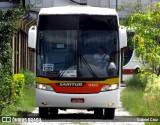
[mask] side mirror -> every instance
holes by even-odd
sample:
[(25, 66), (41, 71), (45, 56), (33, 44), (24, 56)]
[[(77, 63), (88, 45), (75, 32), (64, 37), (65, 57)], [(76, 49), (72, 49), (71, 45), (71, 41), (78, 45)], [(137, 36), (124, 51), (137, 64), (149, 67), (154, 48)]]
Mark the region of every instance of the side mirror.
[(126, 28), (121, 26), (120, 28), (119, 26), (119, 36), (120, 44), (120, 48), (124, 48), (127, 47), (127, 33)]
[(34, 49), (34, 51), (36, 47), (37, 33), (37, 26), (31, 26), (29, 30), (28, 37), (28, 46), (30, 49)]
[(107, 69), (108, 76), (115, 76), (117, 74), (117, 70), (116, 66), (114, 62), (110, 62)]

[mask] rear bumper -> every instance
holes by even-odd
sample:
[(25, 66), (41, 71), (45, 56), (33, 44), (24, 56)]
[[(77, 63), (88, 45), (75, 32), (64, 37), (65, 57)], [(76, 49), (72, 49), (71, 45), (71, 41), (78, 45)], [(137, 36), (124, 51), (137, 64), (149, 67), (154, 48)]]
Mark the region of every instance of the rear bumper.
[[(111, 91), (102, 92), (95, 94), (68, 94), (58, 93), (51, 91), (47, 91), (39, 89), (36, 88), (36, 106), (39, 107), (49, 107), (66, 108), (85, 108), (115, 108), (119, 107), (119, 89)], [(71, 102), (71, 98), (82, 98), (84, 99), (84, 103), (80, 103), (76, 102), (76, 103)], [(45, 105), (43, 104), (46, 103)]]
[(126, 81), (132, 78), (133, 76), (133, 74), (124, 74), (123, 77), (123, 81)]

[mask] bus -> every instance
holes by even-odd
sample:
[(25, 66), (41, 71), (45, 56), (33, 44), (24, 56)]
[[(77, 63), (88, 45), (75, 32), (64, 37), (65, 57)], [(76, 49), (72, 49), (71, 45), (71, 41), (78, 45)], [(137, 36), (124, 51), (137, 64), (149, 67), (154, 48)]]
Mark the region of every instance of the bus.
[(137, 74), (142, 67), (144, 67), (144, 65), (143, 61), (138, 60), (138, 57), (137, 59), (136, 54), (133, 43), (131, 41), (132, 37), (133, 39), (134, 34), (135, 34), (133, 30), (129, 29), (127, 31), (127, 41), (128, 43), (126, 48), (125, 49), (123, 57), (123, 70), (122, 74), (123, 74), (122, 82), (124, 82), (130, 79), (136, 74)]
[(92, 110), (96, 116), (102, 116), (107, 119), (113, 119), (115, 115), (115, 110), (119, 105), (119, 93), (121, 77), (121, 49), (127, 46), (127, 36), (125, 27), (119, 27), (119, 19), (116, 10), (112, 9), (86, 6), (64, 6), (60, 7), (42, 8), (39, 13), (37, 26), (33, 26), (29, 29), (28, 44), (29, 50), (35, 51), (36, 59), (36, 76), (35, 80), (36, 96), (36, 105), (39, 109), (39, 116), (44, 117), (50, 115), (54, 117), (57, 115), (59, 110), (74, 109), (87, 109), (88, 111)]

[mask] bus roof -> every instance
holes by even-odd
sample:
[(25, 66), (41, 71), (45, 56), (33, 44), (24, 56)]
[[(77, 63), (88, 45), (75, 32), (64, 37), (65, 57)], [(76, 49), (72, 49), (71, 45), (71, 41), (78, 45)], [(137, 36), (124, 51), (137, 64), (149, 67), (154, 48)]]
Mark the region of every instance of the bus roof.
[(115, 9), (103, 8), (98, 7), (82, 6), (63, 6), (61, 7), (56, 7), (42, 8), (39, 13), (39, 15), (77, 15), (81, 14), (90, 15), (113, 15), (117, 16), (117, 13)]

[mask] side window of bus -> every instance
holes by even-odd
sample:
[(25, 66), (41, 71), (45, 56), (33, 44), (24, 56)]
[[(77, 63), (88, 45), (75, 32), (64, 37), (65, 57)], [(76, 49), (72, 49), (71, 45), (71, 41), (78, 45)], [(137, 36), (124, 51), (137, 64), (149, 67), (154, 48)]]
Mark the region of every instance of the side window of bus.
[(132, 39), (134, 35), (134, 32), (127, 32), (127, 45), (128, 43), (126, 50), (124, 52), (123, 62), (123, 66), (127, 65), (131, 59), (133, 54), (134, 45), (133, 44)]
[(123, 60), (123, 66), (127, 64), (131, 59), (133, 53), (133, 49), (127, 48), (124, 53), (124, 60), (123, 58), (124, 62)]

